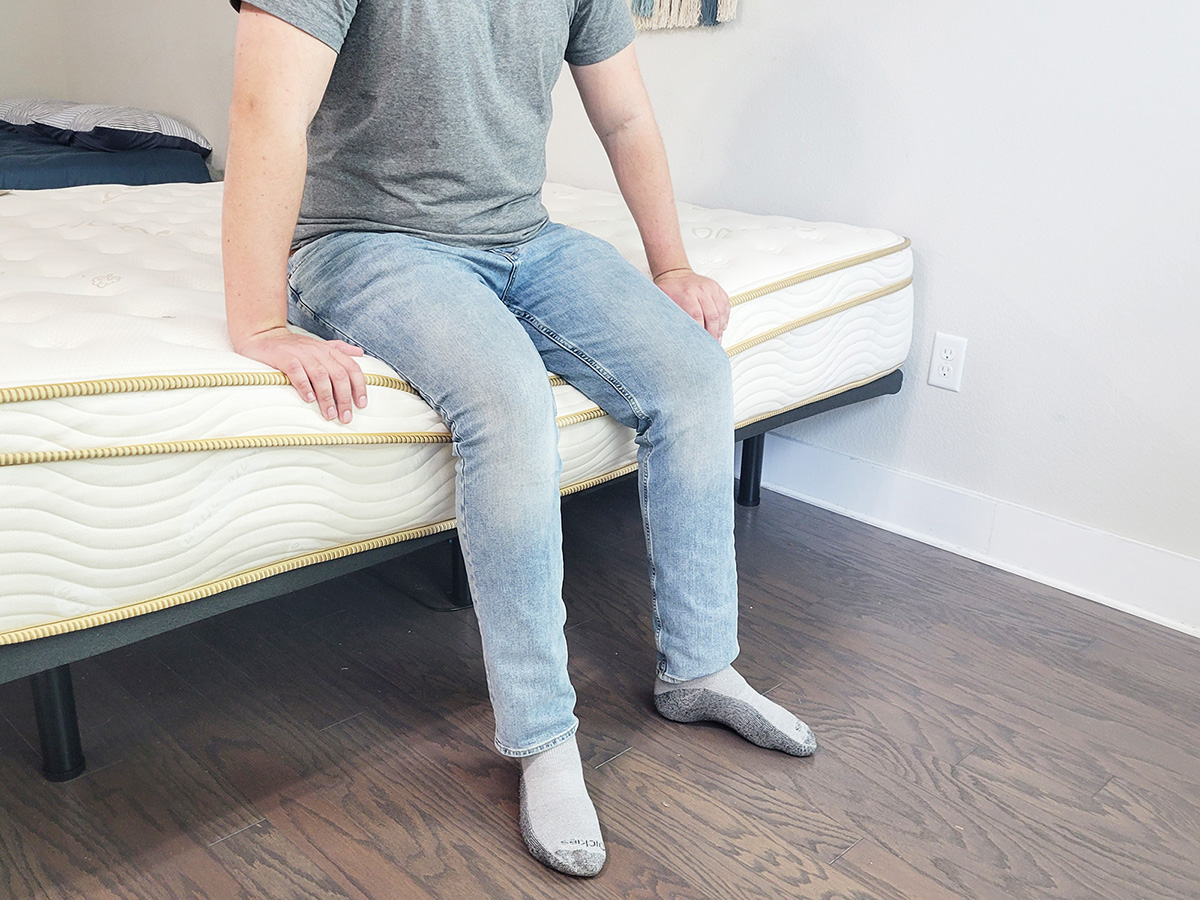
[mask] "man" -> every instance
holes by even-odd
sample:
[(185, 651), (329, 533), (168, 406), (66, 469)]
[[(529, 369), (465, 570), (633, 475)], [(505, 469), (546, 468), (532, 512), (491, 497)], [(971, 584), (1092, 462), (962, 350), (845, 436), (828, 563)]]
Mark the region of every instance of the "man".
[[(499, 752), (521, 760), (520, 831), (534, 858), (560, 871), (583, 876), (598, 874), (606, 856), (599, 826), (582, 777), (565, 641), (555, 408), (545, 370), (557, 372), (638, 434), (640, 490), (654, 596), (657, 710), (674, 721), (720, 720), (759, 745), (807, 756), (816, 744), (806, 725), (750, 688), (730, 665), (737, 654), (732, 500), (732, 393), (728, 361), (718, 342), (728, 320), (729, 300), (716, 282), (693, 273), (683, 250), (663, 147), (638, 70), (627, 0), (264, 0), (240, 6), (222, 240), (229, 326), (235, 350), (285, 372), (298, 392), (328, 418), (345, 422), (368, 401), (357, 357), (365, 351), (391, 364), (447, 420), (456, 453), (457, 522), (480, 627)], [(654, 280), (647, 280), (601, 240), (549, 222), (540, 201), (551, 92), (565, 58), (641, 234)], [(324, 338), (292, 334), (288, 320)]]

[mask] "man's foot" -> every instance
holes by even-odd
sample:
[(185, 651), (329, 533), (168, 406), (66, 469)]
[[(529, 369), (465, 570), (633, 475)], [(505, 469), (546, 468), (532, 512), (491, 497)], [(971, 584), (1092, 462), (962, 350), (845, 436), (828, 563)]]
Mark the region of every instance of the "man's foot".
[(654, 693), (655, 707), (664, 717), (679, 722), (716, 721), (729, 727), (756, 745), (798, 756), (810, 756), (817, 747), (814, 735), (806, 725), (782, 707), (760, 694), (747, 684), (742, 676), (730, 666), (714, 674), (675, 684), (656, 679)]
[(585, 877), (596, 876), (604, 865), (606, 853), (594, 807), (587, 792), (576, 740), (575, 736), (541, 753), (523, 758), (520, 786), (520, 826), (522, 837), (534, 858), (553, 869), (572, 875)]

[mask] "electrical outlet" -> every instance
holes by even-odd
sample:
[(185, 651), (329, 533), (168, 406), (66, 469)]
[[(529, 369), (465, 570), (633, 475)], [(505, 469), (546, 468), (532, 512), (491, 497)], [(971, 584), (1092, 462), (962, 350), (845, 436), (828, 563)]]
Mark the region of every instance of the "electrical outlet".
[(961, 390), (962, 375), (967, 345), (967, 338), (936, 332), (933, 351), (927, 383), (937, 387), (957, 392)]

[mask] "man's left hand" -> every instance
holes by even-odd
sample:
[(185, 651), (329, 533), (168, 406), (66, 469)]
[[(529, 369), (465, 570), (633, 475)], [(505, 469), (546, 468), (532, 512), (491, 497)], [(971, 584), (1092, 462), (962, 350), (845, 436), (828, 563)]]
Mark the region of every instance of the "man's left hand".
[(715, 280), (700, 275), (689, 269), (665, 271), (653, 279), (655, 284), (715, 338), (719, 340), (723, 334), (728, 323), (730, 314), (730, 301), (725, 291)]

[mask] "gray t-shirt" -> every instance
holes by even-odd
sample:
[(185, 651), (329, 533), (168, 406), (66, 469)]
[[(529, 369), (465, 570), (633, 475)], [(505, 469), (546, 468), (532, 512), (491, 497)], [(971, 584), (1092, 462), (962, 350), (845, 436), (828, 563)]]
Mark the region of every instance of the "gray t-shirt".
[(294, 247), (335, 231), (397, 231), (463, 247), (507, 246), (530, 238), (548, 219), (539, 195), (545, 178), (545, 147), (551, 116), (551, 92), (565, 61), (582, 66), (606, 60), (630, 44), (635, 35), (627, 0), (248, 0), (261, 9), (286, 21), (339, 51), (328, 88), (308, 133), (309, 164)]

